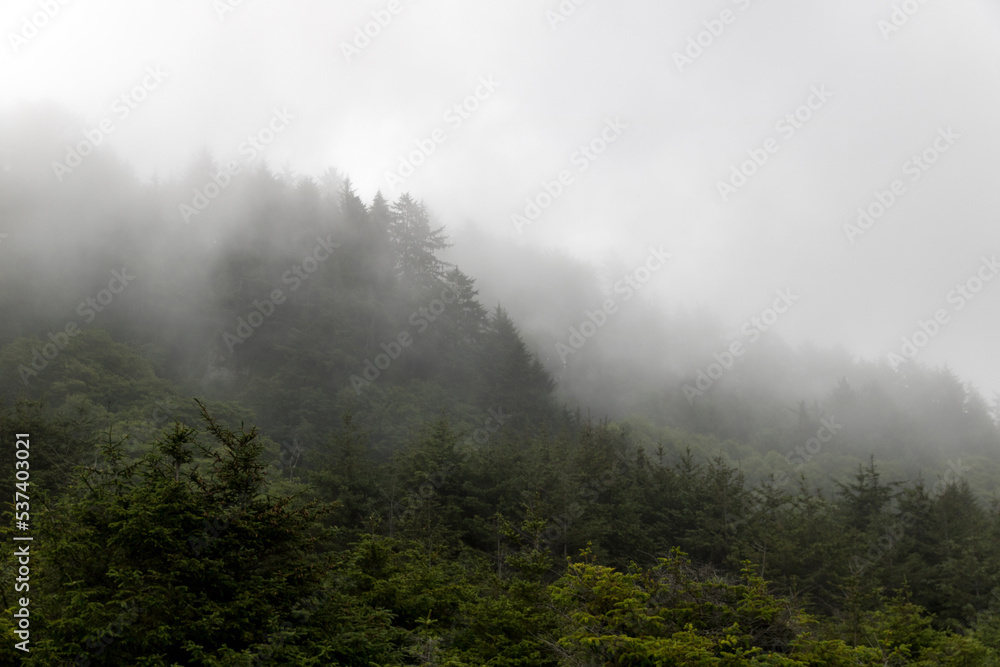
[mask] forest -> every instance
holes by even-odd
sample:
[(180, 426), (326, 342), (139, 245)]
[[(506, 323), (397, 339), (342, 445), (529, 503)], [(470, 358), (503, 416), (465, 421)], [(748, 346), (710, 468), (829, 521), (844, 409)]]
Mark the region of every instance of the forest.
[[(11, 665), (234, 665), (478, 666), (703, 665), (1000, 665), (1000, 436), (997, 407), (948, 369), (856, 359), (841, 351), (763, 340), (716, 386), (693, 399), (684, 389), (726, 334), (712, 321), (625, 311), (568, 360), (528, 339), (512, 310), (480, 298), (479, 276), (498, 273), (491, 262), (461, 267), (449, 259), (451, 240), (427, 204), (404, 193), (362, 201), (347, 177), (332, 169), (316, 180), (264, 165), (227, 178), (207, 151), (176, 179), (140, 182), (126, 165), (99, 151), (55, 189), (37, 150), (14, 143), (0, 176), (0, 212), (8, 223), (0, 250), (0, 425), (4, 542), (15, 546), (15, 492), (28, 488), (31, 501), (30, 581), (21, 593), (14, 589), (20, 562), (14, 547), (3, 550), (0, 662)], [(580, 281), (552, 279), (525, 296), (579, 319), (593, 301)], [(607, 355), (617, 329), (641, 328), (664, 347)], [(14, 441), (30, 434), (30, 487), (16, 487)], [(30, 598), (30, 651), (19, 650), (17, 610)], [(470, 255), (504, 248), (481, 237)], [(191, 216), (192, 192), (214, 192)], [(652, 362), (669, 353), (687, 360), (668, 367)], [(510, 262), (507, 275), (544, 271)]]

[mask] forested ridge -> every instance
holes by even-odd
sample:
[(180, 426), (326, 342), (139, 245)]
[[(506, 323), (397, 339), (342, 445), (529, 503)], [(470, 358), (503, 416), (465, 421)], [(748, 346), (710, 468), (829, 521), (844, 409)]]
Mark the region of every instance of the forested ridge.
[[(16, 558), (4, 549), (0, 659), (11, 665), (1000, 665), (1000, 474), (996, 410), (947, 369), (867, 362), (813, 349), (764, 347), (730, 380), (692, 403), (680, 388), (690, 375), (659, 379), (623, 362), (594, 373), (545, 365), (502, 304), (480, 302), (475, 268), (445, 262), (448, 236), (424, 203), (406, 194), (362, 200), (347, 179), (332, 171), (315, 180), (264, 167), (245, 170), (221, 186), (219, 165), (206, 152), (178, 179), (142, 184), (111, 157), (98, 153), (54, 191), (30, 156), (12, 149), (0, 178), (0, 202), (7, 236), (0, 245), (0, 434), (11, 472), (15, 433), (30, 433), (33, 522), (30, 654), (15, 650)], [(7, 544), (13, 532), (14, 477), (3, 472), (3, 531)], [(573, 387), (588, 381), (614, 397), (591, 404), (572, 403)], [(791, 397), (806, 381), (770, 392), (773, 375), (811, 379), (813, 389)], [(209, 182), (220, 185), (194, 216), (180, 213)]]

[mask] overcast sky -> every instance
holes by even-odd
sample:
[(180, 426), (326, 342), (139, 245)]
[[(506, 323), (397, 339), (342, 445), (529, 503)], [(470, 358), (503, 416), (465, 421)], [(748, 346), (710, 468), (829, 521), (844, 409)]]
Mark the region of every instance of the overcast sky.
[[(151, 0), (8, 0), (0, 6), (0, 112), (45, 100), (65, 106), (91, 129), (110, 118), (115, 130), (106, 139), (144, 178), (175, 173), (204, 145), (220, 160), (246, 160), (245, 141), (271, 127), (283, 127), (257, 159), (307, 175), (333, 167), (350, 176), (366, 201), (379, 189), (391, 199), (404, 190), (424, 200), (439, 222), (453, 229), (471, 222), (490, 232), (561, 250), (614, 271), (638, 267), (652, 245), (672, 253), (671, 266), (650, 284), (665, 307), (707, 305), (735, 327), (770, 304), (778, 288), (790, 288), (801, 300), (775, 326), (789, 340), (843, 345), (860, 356), (885, 358), (940, 310), (945, 314), (916, 359), (929, 365), (947, 364), (989, 394), (1000, 389), (1000, 279), (984, 260), (1000, 254), (1000, 204), (995, 194), (1000, 148), (1000, 7), (994, 0), (797, 2), (790, 0), (683, 2), (572, 0), (299, 2)], [(528, 224), (516, 226), (511, 215), (525, 215), (529, 199), (548, 206)], [(888, 209), (864, 229), (857, 224), (859, 206), (877, 212)], [(420, 164), (405, 178), (390, 177), (412, 153)], [(543, 182), (559, 194), (548, 203)], [(122, 118), (122, 95), (133, 108)], [(273, 125), (276, 110), (290, 120)], [(593, 142), (592, 159), (580, 151)]]

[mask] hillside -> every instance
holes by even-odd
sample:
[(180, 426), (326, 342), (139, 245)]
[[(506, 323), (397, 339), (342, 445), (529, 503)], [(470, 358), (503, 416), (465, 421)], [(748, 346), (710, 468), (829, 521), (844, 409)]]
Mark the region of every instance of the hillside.
[[(32, 496), (37, 528), (31, 656), (15, 651), (12, 616), (3, 617), (3, 659), (42, 666), (86, 656), (90, 664), (360, 664), (545, 665), (622, 664), (995, 664), (1000, 646), (1000, 509), (992, 499), (1000, 479), (1000, 435), (990, 404), (949, 370), (867, 362), (838, 351), (792, 349), (772, 336), (730, 365), (717, 383), (702, 380), (726, 332), (707, 319), (626, 308), (564, 364), (540, 330), (568, 330), (602, 293), (596, 281), (568, 279), (563, 260), (523, 263), (501, 243), (482, 238), (483, 263), (457, 267), (443, 260), (450, 239), (424, 203), (405, 194), (364, 202), (335, 170), (318, 181), (260, 167), (229, 176), (206, 153), (175, 181), (140, 184), (113, 158), (99, 153), (54, 190), (26, 148), (0, 176), (6, 235), (0, 249), (0, 438), (30, 432)], [(502, 275), (511, 281), (509, 305), (479, 298), (479, 275), (497, 296)], [(7, 502), (3, 534), (10, 536), (14, 506)], [(12, 612), (19, 605), (8, 586), (1, 601)], [(13, 498), (15, 478), (3, 476), (2, 493)], [(17, 562), (5, 551), (4, 573), (13, 577)], [(641, 330), (643, 345), (627, 344)]]

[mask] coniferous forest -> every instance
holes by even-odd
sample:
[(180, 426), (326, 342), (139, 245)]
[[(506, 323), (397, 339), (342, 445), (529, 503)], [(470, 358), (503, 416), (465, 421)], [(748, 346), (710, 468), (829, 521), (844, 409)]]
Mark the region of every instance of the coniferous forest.
[[(11, 152), (11, 169), (0, 172), (0, 194), (8, 235), (0, 249), (0, 432), (7, 464), (2, 479), (4, 541), (15, 546), (15, 492), (31, 489), (30, 576), (14, 591), (23, 556), (4, 548), (0, 662), (11, 665), (448, 665), (452, 666), (727, 665), (1000, 665), (1000, 507), (996, 493), (1000, 440), (995, 409), (947, 369), (868, 362), (813, 348), (762, 346), (734, 378), (691, 402), (681, 388), (694, 374), (655, 379), (623, 362), (557, 368), (526, 341), (516, 320), (501, 304), (480, 300), (475, 269), (447, 261), (451, 240), (426, 204), (406, 194), (363, 201), (335, 170), (316, 180), (262, 166), (238, 175), (185, 223), (177, 207), (221, 172), (207, 153), (178, 178), (142, 183), (111, 156), (99, 153), (57, 190), (32, 176), (49, 168)], [(13, 442), (30, 436), (30, 486), (18, 487)], [(30, 598), (30, 652), (16, 650), (20, 598)], [(573, 398), (588, 382), (606, 392), (588, 405)]]

